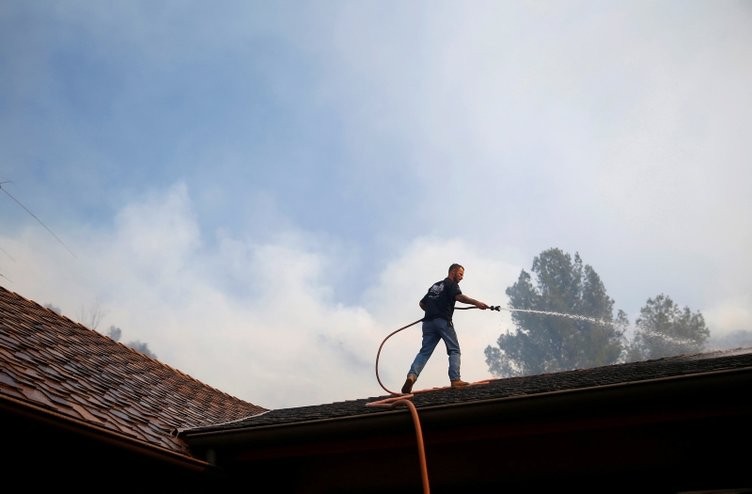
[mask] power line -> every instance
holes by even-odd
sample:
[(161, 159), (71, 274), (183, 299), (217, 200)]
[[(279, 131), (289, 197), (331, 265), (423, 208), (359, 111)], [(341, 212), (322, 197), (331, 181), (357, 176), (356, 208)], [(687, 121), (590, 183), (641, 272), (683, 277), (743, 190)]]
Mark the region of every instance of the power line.
[[(1, 251), (9, 258), (14, 262), (15, 262), (15, 260), (6, 250), (1, 247), (0, 246), (0, 251)], [(4, 278), (10, 282), (13, 282), (8, 277), (1, 273), (0, 272), (0, 277)], [(1, 183), (0, 185), (1, 187)]]
[(76, 256), (59, 237), (44, 223), (32, 212), (23, 204), (5, 189), (1, 186), (6, 183), (10, 183), (9, 181), (0, 182), (0, 189), (28, 213), (54, 237), (75, 259)]
[(15, 260), (6, 250), (1, 247), (0, 246), (0, 251), (1, 251), (13, 261), (15, 262)]

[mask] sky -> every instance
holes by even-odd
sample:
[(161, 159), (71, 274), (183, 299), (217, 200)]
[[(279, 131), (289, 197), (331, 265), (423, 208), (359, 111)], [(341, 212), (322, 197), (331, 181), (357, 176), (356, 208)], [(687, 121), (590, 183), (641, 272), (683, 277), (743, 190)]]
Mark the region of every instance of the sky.
[[(284, 408), (382, 396), (400, 388), (420, 344), (420, 324), (408, 326), (423, 317), (417, 303), (431, 284), (445, 277), (451, 262), (464, 264), (463, 293), (492, 305), (509, 306), (505, 292), (545, 249), (558, 248), (596, 270), (615, 306), (634, 322), (648, 299), (665, 293), (680, 307), (702, 314), (713, 339), (752, 328), (752, 62), (752, 2), (724, 0), (604, 1), (251, 1), (4, 1), (0, 10), (0, 285), (106, 335), (112, 326), (122, 330), (121, 342), (144, 342), (160, 361), (230, 395), (267, 408)], [(513, 327), (509, 311), (466, 310), (454, 315), (462, 352), (462, 379), (473, 382), (491, 378), (483, 351)], [(447, 357), (440, 343), (414, 389), (448, 386)]]

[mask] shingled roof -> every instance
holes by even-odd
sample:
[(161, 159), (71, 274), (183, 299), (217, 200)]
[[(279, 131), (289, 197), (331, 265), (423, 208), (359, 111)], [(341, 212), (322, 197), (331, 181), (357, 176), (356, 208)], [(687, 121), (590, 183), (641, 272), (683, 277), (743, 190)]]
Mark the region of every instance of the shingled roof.
[[(681, 355), (657, 359), (545, 374), (480, 381), (462, 389), (434, 388), (416, 391), (410, 400), (420, 409), (435, 407), (448, 407), (494, 400), (508, 400), (518, 398), (528, 398), (547, 394), (580, 391), (601, 387), (626, 386), (654, 380), (675, 380), (688, 376), (718, 372), (730, 372), (748, 370), (752, 367), (752, 348), (740, 348), (692, 355)], [(373, 405), (395, 398), (394, 394), (368, 398), (300, 407), (277, 409), (229, 423), (200, 426), (180, 431), (180, 435), (186, 435), (225, 431), (241, 430), (343, 419), (389, 412), (388, 408)]]
[(184, 455), (190, 454), (183, 440), (176, 437), (175, 430), (238, 420), (264, 412), (265, 408), (244, 401), (207, 385), (190, 376), (4, 288), (0, 286), (0, 406), (20, 410), (26, 409), (36, 414), (48, 414), (57, 420), (74, 422)]
[[(407, 408), (391, 404), (406, 401), (404, 396), (386, 395), (326, 404), (271, 410), (242, 401), (0, 286), (0, 417), (7, 431), (13, 431), (6, 467), (18, 476), (65, 475), (80, 468), (115, 477), (121, 488), (140, 489), (146, 477), (172, 490), (223, 490), (237, 480), (247, 481), (249, 471), (258, 485), (274, 485), (286, 492), (379, 492), (416, 491), (417, 477), (410, 467), (415, 457), (415, 435)], [(408, 399), (419, 418), (426, 449), (430, 451), (432, 485), (453, 492), (466, 485), (485, 486), (491, 492), (517, 485), (528, 489), (531, 481), (567, 483), (584, 492), (583, 485), (601, 488), (626, 481), (626, 492), (641, 492), (643, 473), (662, 474), (653, 484), (672, 494), (700, 488), (750, 485), (746, 458), (735, 453), (738, 444), (748, 444), (750, 408), (744, 399), (752, 371), (752, 348), (737, 349), (514, 378), (493, 379), (460, 389), (442, 388), (415, 391)], [(122, 475), (124, 465), (137, 475)], [(685, 438), (691, 437), (691, 447), (685, 447)]]

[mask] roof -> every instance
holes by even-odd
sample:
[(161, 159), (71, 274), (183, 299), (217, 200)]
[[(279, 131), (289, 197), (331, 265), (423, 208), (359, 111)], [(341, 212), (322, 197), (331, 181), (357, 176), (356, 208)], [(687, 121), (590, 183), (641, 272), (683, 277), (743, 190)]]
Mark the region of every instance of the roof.
[[(478, 382), (465, 388), (453, 389), (449, 387), (420, 390), (418, 381), (414, 394), (410, 399), (418, 409), (476, 404), (492, 400), (504, 400), (527, 398), (555, 393), (565, 393), (612, 386), (626, 386), (658, 380), (676, 380), (685, 377), (711, 373), (733, 372), (752, 369), (752, 348), (740, 348), (735, 350), (717, 351), (692, 355), (683, 355), (652, 360), (618, 364), (593, 368), (511, 378), (493, 379)], [(393, 394), (327, 404), (272, 410), (230, 423), (201, 426), (179, 431), (185, 435), (193, 435), (229, 432), (274, 426), (283, 427), (295, 424), (365, 417), (374, 414), (390, 412), (392, 408), (377, 406), (381, 403), (396, 399)]]
[(0, 407), (11, 408), (20, 413), (47, 414), (61, 420), (74, 422), (180, 454), (189, 455), (187, 445), (173, 433), (178, 429), (228, 422), (265, 412), (265, 408), (244, 401), (205, 384), (180, 371), (162, 363), (0, 286)]
[(733, 488), (750, 485), (750, 469), (746, 457), (736, 452), (752, 440), (749, 425), (752, 409), (745, 398), (752, 381), (752, 349), (738, 349), (515, 378), (495, 379), (458, 389), (445, 388), (416, 391), (412, 396), (383, 396), (312, 406), (274, 410), (232, 423), (206, 426), (179, 431), (197, 457), (206, 457), (233, 478), (247, 479), (250, 471), (257, 485), (273, 485), (282, 492), (370, 493), (417, 492), (430, 481), (430, 492), (482, 491), (495, 492), (542, 492), (566, 490), (581, 492), (633, 492), (677, 493), (744, 492)]
[[(270, 410), (242, 400), (202, 383), (194, 378), (0, 286), (0, 406), (34, 409), (61, 419), (78, 422), (184, 455), (191, 455), (185, 440), (191, 436), (331, 421), (393, 413), (391, 408), (376, 405), (395, 398), (392, 394), (326, 404)], [(679, 379), (685, 376), (752, 368), (752, 348), (736, 349), (523, 377), (491, 379), (461, 389), (439, 388), (419, 391), (419, 381), (411, 400), (417, 408), (433, 408), (482, 403), (493, 400), (508, 400), (612, 386), (623, 386), (658, 379)]]

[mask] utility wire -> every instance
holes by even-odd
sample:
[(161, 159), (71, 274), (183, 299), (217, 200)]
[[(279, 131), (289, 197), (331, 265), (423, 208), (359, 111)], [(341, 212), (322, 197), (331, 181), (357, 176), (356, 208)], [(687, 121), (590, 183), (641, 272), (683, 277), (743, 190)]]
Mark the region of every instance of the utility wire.
[(65, 243), (44, 223), (32, 212), (23, 204), (11, 194), (4, 188), (1, 186), (5, 183), (10, 183), (7, 181), (3, 182), (0, 182), (0, 189), (28, 213), (54, 237), (74, 258), (76, 258), (75, 254), (71, 251)]
[[(11, 260), (15, 262), (15, 259), (6, 251), (1, 247), (0, 246), (0, 251), (1, 251), (8, 256)], [(13, 282), (8, 277), (1, 273), (0, 272), (0, 277), (4, 278), (7, 280)]]
[(6, 250), (1, 247), (0, 246), (0, 251), (1, 251), (7, 256), (14, 262), (15, 262), (15, 260)]

